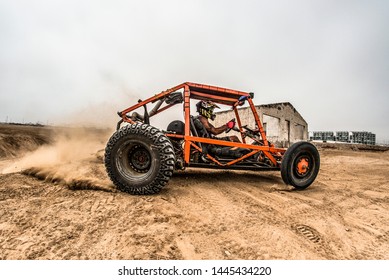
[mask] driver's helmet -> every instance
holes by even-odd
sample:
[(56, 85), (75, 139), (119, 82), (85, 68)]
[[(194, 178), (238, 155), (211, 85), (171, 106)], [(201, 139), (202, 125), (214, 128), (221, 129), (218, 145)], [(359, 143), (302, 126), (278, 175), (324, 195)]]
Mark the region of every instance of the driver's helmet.
[(211, 101), (201, 101), (196, 104), (197, 110), (198, 113), (203, 116), (212, 120), (214, 120), (216, 116), (213, 112), (214, 108), (221, 108), (213, 102)]

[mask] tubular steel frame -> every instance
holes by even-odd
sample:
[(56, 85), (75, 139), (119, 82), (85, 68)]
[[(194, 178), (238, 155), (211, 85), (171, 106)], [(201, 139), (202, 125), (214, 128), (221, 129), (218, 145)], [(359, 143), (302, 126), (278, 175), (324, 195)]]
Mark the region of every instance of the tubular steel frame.
[[(269, 143), (261, 122), (249, 93), (235, 90), (188, 82), (186, 82), (155, 95), (143, 101), (139, 100), (137, 104), (117, 113), (123, 119), (119, 122), (136, 123), (127, 114), (150, 103), (153, 103), (166, 97), (172, 93), (181, 89), (184, 89), (184, 105), (185, 135), (171, 134), (166, 134), (168, 137), (184, 139), (184, 159), (186, 167), (191, 166), (190, 161), (190, 151), (192, 147), (202, 153), (204, 151), (196, 143), (212, 144), (221, 146), (246, 148), (252, 151), (237, 159), (222, 163), (207, 153), (207, 158), (222, 168), (233, 168), (234, 165), (255, 154), (262, 151), (271, 162), (273, 168), (279, 170), (280, 164), (276, 159), (284, 154), (286, 149), (273, 147), (275, 146)], [(230, 105), (234, 111), (238, 127), (243, 143), (232, 142), (215, 139), (192, 136), (190, 132), (190, 99), (210, 100), (220, 104)], [(246, 97), (252, 112), (263, 143), (263, 145), (252, 145), (246, 143), (244, 132), (238, 112), (237, 106), (239, 105), (239, 100), (242, 96)], [(162, 108), (160, 108), (152, 115), (154, 116), (177, 104), (169, 104)]]

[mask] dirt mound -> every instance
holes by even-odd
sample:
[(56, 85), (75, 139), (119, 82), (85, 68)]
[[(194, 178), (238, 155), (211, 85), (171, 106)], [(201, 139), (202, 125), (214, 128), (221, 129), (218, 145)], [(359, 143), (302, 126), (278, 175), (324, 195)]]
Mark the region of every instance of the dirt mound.
[(44, 127), (19, 126), (9, 125), (0, 125), (0, 158), (13, 158), (34, 150), (43, 145), (49, 144), (53, 142), (52, 135), (52, 129)]

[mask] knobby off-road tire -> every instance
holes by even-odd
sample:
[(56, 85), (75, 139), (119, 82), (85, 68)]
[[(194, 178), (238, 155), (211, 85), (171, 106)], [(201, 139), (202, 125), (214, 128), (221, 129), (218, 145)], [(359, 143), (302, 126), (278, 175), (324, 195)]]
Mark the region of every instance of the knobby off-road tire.
[(298, 189), (304, 189), (311, 185), (314, 181), (319, 171), (320, 165), (320, 157), (318, 152), (315, 146), (308, 142), (297, 142), (288, 148), (283, 157), (281, 165), (281, 175), (283, 180), (287, 185), (291, 185)]
[(172, 176), (175, 164), (175, 156), (172, 144), (168, 138), (159, 130), (149, 125), (137, 123), (123, 127), (112, 135), (107, 144), (105, 151), (105, 165), (108, 175), (114, 184), (119, 190), (135, 195), (154, 194), (159, 192), (167, 183)]

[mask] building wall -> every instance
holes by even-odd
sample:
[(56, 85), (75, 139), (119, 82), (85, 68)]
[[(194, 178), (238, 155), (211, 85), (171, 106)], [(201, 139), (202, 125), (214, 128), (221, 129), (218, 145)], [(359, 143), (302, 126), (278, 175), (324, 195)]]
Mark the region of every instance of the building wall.
[[(275, 103), (277, 104), (272, 104), (256, 106), (258, 114), (266, 133), (268, 140), (278, 146), (287, 147), (292, 143), (308, 139), (308, 125), (306, 122), (293, 106), (289, 103)], [(246, 107), (247, 108), (239, 108), (239, 114), (243, 125), (247, 124), (250, 128), (255, 129), (255, 120), (250, 108)], [(215, 126), (220, 126), (236, 116), (232, 110), (216, 113), (217, 117), (214, 123)], [(230, 131), (229, 135), (235, 134), (239, 136), (239, 133)]]

